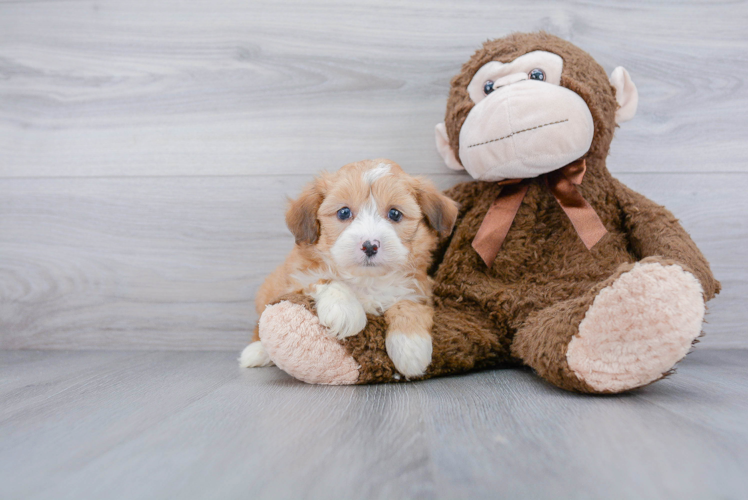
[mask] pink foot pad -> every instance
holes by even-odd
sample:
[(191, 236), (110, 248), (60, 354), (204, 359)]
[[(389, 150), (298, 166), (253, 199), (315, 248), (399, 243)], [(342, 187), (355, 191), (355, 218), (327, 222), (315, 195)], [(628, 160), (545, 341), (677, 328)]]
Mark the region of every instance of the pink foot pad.
[(596, 390), (603, 392), (620, 392), (645, 385), (659, 379), (687, 354), (695, 338), (700, 334), (705, 308), (701, 285), (694, 276), (676, 265), (664, 266), (658, 263), (637, 263), (631, 271), (623, 274), (613, 283), (598, 294), (580, 325), (578, 334), (572, 338), (567, 350), (567, 363), (576, 375)]
[(267, 307), (261, 316), (259, 324), (259, 333), (262, 344), (273, 362), (280, 368), (295, 378), (309, 384), (348, 385), (355, 384), (359, 377), (359, 366), (338, 341), (330, 336), (326, 328), (320, 324), (318, 318), (303, 306), (283, 301)]

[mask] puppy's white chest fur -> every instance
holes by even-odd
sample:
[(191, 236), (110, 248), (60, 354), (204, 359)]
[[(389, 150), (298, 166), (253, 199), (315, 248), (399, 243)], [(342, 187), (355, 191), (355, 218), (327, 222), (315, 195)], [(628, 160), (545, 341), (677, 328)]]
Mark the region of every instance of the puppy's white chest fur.
[(418, 287), (418, 282), (413, 278), (393, 273), (387, 275), (375, 277), (356, 277), (344, 281), (355, 294), (367, 313), (379, 315), (390, 308), (399, 301), (406, 300), (421, 302), (426, 293)]
[(302, 273), (292, 276), (303, 286), (309, 286), (319, 281), (328, 281), (342, 283), (353, 293), (354, 297), (363, 307), (366, 313), (380, 315), (400, 301), (407, 300), (422, 303), (427, 295), (417, 280), (413, 277), (394, 272), (379, 276), (366, 277), (358, 276), (341, 276), (325, 273)]

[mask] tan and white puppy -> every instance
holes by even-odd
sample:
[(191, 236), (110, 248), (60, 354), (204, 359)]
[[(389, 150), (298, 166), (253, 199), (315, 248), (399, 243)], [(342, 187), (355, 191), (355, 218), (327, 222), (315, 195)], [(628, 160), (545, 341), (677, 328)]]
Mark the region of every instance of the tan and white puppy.
[[(416, 377), (424, 374), (431, 361), (432, 347), (431, 339), (432, 317), (431, 280), (427, 274), (438, 234), (447, 235), (452, 231), (457, 214), (457, 204), (437, 190), (429, 181), (407, 175), (397, 164), (383, 159), (362, 161), (344, 166), (337, 173), (323, 173), (307, 187), (297, 200), (292, 201), (286, 216), (287, 224), (297, 243), (284, 263), (267, 278), (256, 296), (257, 315), (283, 294), (298, 291), (314, 297), (320, 322), (329, 329), (330, 334), (340, 339), (359, 334), (367, 324), (366, 314), (384, 315), (388, 324), (386, 349), (397, 370), (406, 377)], [(240, 364), (245, 367), (266, 366), (272, 364), (261, 343), (256, 330), (252, 343), (241, 353)]]

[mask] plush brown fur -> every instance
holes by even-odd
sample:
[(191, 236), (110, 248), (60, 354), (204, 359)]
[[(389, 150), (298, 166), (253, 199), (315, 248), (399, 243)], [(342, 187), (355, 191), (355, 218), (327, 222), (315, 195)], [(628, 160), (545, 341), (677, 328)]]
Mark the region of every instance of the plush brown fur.
[[(435, 314), (433, 332), (433, 358), (427, 377), (510, 364), (523, 364), (534, 368), (540, 376), (559, 387), (584, 392), (598, 392), (574, 375), (566, 363), (567, 347), (598, 292), (642, 260), (678, 265), (694, 274), (702, 284), (705, 301), (721, 290), (701, 252), (669, 211), (632, 191), (612, 177), (604, 164), (615, 129), (616, 93), (603, 69), (585, 52), (571, 44), (547, 33), (517, 34), (485, 43), (452, 81), (445, 121), (452, 149), (458, 154), (459, 131), (472, 105), (465, 88), (479, 68), (490, 60), (507, 62), (531, 51), (542, 50), (558, 54), (564, 61), (561, 84), (580, 95), (590, 108), (595, 124), (594, 141), (585, 158), (589, 169), (579, 190), (600, 217), (609, 232), (590, 250), (585, 247), (570, 221), (541, 179), (529, 180), (530, 186), (495, 262), (489, 269), (470, 245), (488, 209), (503, 187), (492, 182), (466, 182), (449, 189), (446, 193), (461, 205), (453, 235), (441, 238), (433, 262)], [(370, 317), (366, 330), (342, 343), (361, 366), (359, 383), (391, 381), (395, 372), (384, 347), (385, 317)], [(312, 309), (314, 305), (304, 298), (284, 297)]]

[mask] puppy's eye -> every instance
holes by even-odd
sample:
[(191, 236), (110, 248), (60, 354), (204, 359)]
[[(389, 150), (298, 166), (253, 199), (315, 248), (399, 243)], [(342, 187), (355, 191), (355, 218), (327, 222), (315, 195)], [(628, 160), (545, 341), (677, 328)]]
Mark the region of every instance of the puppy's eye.
[(485, 82), (484, 87), (484, 93), (487, 95), (493, 92), (494, 90), (493, 86), (494, 82), (489, 80)]
[(352, 215), (351, 210), (347, 207), (346, 207), (339, 209), (337, 212), (337, 216), (339, 220), (345, 220), (350, 219)]
[(536, 68), (531, 70), (528, 74), (528, 78), (536, 80), (543, 81), (545, 80), (545, 75), (544, 71), (538, 68)]
[(399, 222), (402, 218), (403, 214), (399, 211), (397, 209), (391, 208), (388, 214), (388, 218), (394, 222)]

